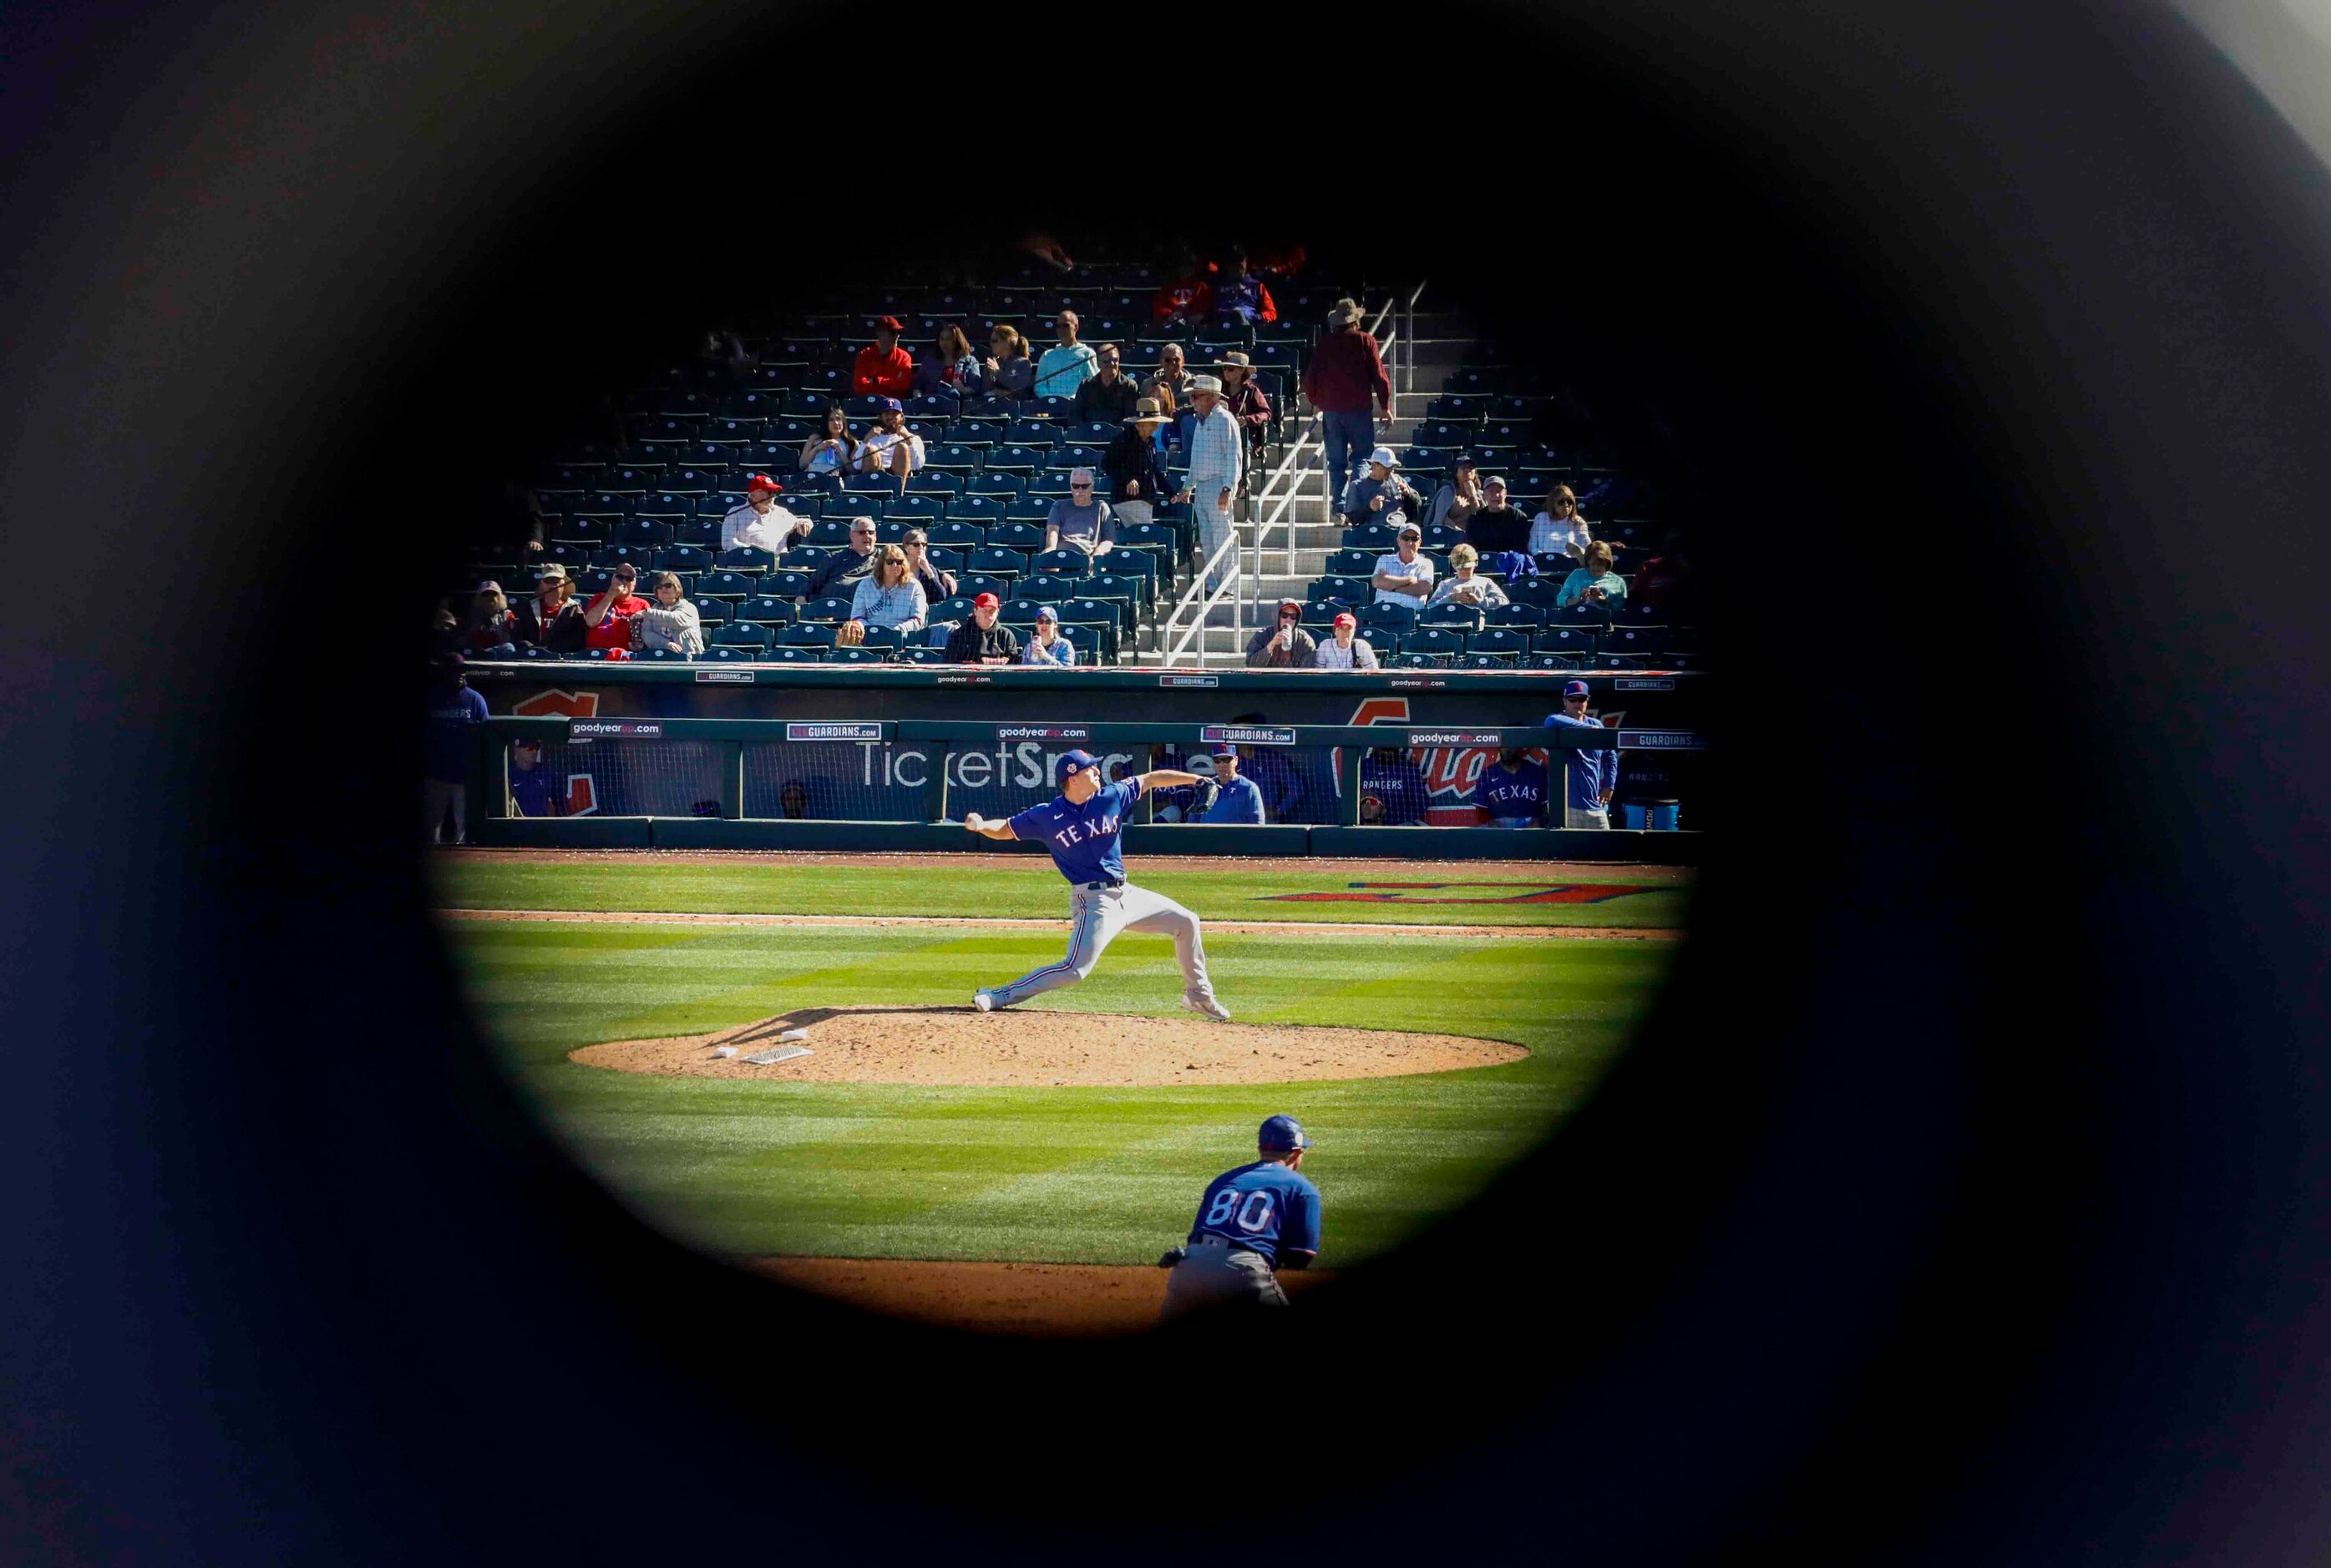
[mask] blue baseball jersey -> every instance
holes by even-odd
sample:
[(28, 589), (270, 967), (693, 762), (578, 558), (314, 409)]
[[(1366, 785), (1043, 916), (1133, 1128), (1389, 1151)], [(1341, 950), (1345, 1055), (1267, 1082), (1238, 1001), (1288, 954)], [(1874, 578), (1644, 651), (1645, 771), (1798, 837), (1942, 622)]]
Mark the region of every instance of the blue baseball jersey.
[(1535, 821), (1541, 816), (1546, 791), (1544, 771), (1525, 758), (1519, 771), (1509, 773), (1493, 760), (1482, 768), (1474, 794), (1474, 803), (1494, 821), (1522, 819)]
[(563, 780), (556, 780), (547, 769), (538, 765), (528, 770), (511, 765), (508, 773), (509, 793), (519, 815), (528, 817), (547, 817), (557, 815), (566, 792)]
[(1280, 1249), (1318, 1253), (1321, 1238), (1320, 1196), (1315, 1183), (1281, 1162), (1258, 1161), (1216, 1176), (1204, 1192), (1188, 1240), (1210, 1234), (1258, 1253), (1275, 1264)]
[[(1619, 754), (1615, 751), (1574, 750), (1554, 748), (1549, 766), (1559, 769), (1568, 760), (1568, 787), (1565, 804), (1572, 809), (1594, 810), (1602, 808), (1600, 795), (1603, 788), (1616, 788)], [(1544, 722), (1549, 727), (1557, 724), (1600, 729), (1606, 727), (1594, 719), (1577, 719), (1562, 713), (1549, 714)]]
[(1057, 869), (1072, 884), (1125, 880), (1119, 841), (1125, 817), (1142, 792), (1138, 778), (1130, 778), (1100, 787), (1082, 806), (1071, 804), (1063, 794), (1022, 812), (1008, 821), (1016, 839), (1045, 842)]
[(488, 704), (480, 693), (465, 686), (433, 693), (425, 721), (423, 742), (424, 773), (430, 780), (455, 784), (463, 782), (468, 754), (470, 727), (489, 718)]
[(1242, 775), (1220, 784), (1215, 802), (1199, 820), (1209, 824), (1263, 824), (1266, 819), (1261, 791), (1254, 781)]

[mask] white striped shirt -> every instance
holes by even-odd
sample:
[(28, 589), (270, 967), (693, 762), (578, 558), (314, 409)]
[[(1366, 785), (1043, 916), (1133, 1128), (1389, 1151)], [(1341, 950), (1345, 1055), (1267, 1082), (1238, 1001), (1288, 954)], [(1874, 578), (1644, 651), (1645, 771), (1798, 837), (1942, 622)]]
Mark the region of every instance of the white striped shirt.
[(1241, 472), (1243, 445), (1238, 423), (1223, 401), (1217, 399), (1212, 413), (1195, 423), (1192, 438), (1188, 486), (1203, 495), (1209, 489), (1235, 488)]
[(1335, 670), (1370, 670), (1378, 668), (1378, 662), (1373, 648), (1365, 639), (1356, 636), (1348, 649), (1343, 647), (1332, 637), (1319, 643), (1314, 661), (1314, 668)]

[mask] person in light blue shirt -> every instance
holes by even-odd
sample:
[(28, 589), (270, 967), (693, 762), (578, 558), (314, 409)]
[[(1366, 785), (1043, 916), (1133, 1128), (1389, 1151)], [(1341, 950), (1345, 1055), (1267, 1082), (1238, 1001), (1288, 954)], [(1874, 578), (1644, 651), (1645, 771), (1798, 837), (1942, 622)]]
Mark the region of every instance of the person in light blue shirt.
[(1215, 799), (1197, 820), (1210, 825), (1262, 825), (1266, 820), (1262, 793), (1254, 780), (1240, 775), (1238, 753), (1235, 746), (1217, 745), (1211, 749), (1214, 765)]
[(1080, 385), (1098, 375), (1098, 357), (1092, 348), (1078, 341), (1079, 318), (1075, 311), (1063, 309), (1055, 319), (1060, 342), (1045, 350), (1038, 360), (1032, 391), (1035, 397), (1059, 396), (1073, 397)]
[(1169, 1269), (1161, 1324), (1213, 1306), (1280, 1307), (1289, 1305), (1277, 1273), (1306, 1269), (1318, 1256), (1322, 1241), (1321, 1196), (1315, 1183), (1297, 1169), (1312, 1143), (1295, 1118), (1282, 1114), (1266, 1118), (1257, 1135), (1257, 1161), (1218, 1174), (1204, 1192), (1187, 1240), (1158, 1259)]
[(922, 628), (929, 608), (922, 587), (911, 577), (905, 550), (894, 543), (877, 549), (873, 572), (855, 584), (848, 624), (856, 624), (861, 632), (869, 628), (888, 628), (908, 633)]
[[(1618, 751), (1552, 748), (1548, 770), (1567, 769), (1564, 803), (1565, 828), (1608, 829), (1608, 804), (1618, 781)], [(1588, 687), (1584, 680), (1571, 680), (1563, 689), (1563, 711), (1546, 716), (1544, 723), (1598, 729), (1605, 727), (1587, 714)]]
[(1624, 602), (1628, 589), (1624, 580), (1612, 571), (1614, 555), (1608, 542), (1596, 540), (1586, 546), (1583, 565), (1567, 575), (1556, 599), (1557, 607), (1566, 607), (1582, 603), (1593, 603), (1606, 610), (1614, 610)]

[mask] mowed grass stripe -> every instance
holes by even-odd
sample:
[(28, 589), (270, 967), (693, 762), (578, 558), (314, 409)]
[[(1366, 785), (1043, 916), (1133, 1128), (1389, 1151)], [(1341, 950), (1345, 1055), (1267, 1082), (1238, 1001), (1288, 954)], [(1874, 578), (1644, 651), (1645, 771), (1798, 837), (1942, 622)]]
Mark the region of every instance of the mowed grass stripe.
[[(1306, 1164), (1327, 1195), (1329, 1259), (1348, 1265), (1391, 1246), (1477, 1191), (1577, 1105), (1655, 993), (1669, 954), (1640, 942), (1351, 941), (1225, 936), (1207, 944), (1218, 986), (1243, 1019), (1479, 1033), (1529, 1047), (1527, 1060), (1458, 1074), (1275, 1086), (1022, 1089), (661, 1079), (576, 1067), (566, 1052), (596, 1041), (718, 1030), (807, 1005), (964, 1005), (975, 985), (998, 983), (1059, 956), (1065, 936), (849, 928), (696, 930), (547, 924), (464, 926), (450, 934), (488, 1025), (564, 1140), (612, 1188), (678, 1234), (721, 1253), (1146, 1263), (1183, 1231), (1206, 1179), (1247, 1157), (1256, 1123), (1279, 1109), (1302, 1117), (1320, 1145)], [(1177, 1012), (1180, 979), (1166, 939), (1131, 935), (1114, 946), (1089, 982), (1041, 1000), (1060, 1012)]]
[[(732, 914), (790, 914), (1066, 918), (1066, 889), (1048, 860), (966, 856), (960, 868), (940, 870), (869, 863), (847, 869), (804, 864), (780, 857), (713, 865), (444, 860), (434, 867), (436, 903), (449, 908)], [(1204, 919), (1561, 927), (1672, 927), (1681, 926), (1690, 889), (1670, 872), (1619, 866), (1534, 882), (1532, 873), (1470, 870), (1465, 862), (1422, 862), (1397, 879), (1324, 871), (1296, 860), (1268, 869), (1135, 871), (1140, 885), (1186, 905)], [(1543, 886), (1583, 883), (1643, 888), (1591, 904), (1425, 903), (1426, 898), (1507, 898)], [(1441, 892), (1405, 891), (1392, 902), (1289, 902), (1278, 894), (1351, 894), (1356, 881), (1460, 883)]]

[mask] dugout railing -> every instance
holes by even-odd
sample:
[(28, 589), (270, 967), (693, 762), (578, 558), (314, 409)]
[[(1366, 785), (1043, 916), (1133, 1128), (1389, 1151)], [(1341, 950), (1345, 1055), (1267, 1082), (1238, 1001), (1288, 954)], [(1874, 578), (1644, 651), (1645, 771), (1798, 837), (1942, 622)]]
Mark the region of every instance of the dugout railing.
[[(968, 812), (1004, 817), (1052, 794), (1052, 760), (1073, 747), (1094, 752), (1115, 775), (1171, 766), (1214, 744), (1239, 746), (1242, 769), (1284, 800), (1302, 802), (1299, 819), (1242, 827), (1168, 822), (1175, 796), (1145, 796), (1125, 841), (1132, 852), (1273, 856), (1404, 854), (1424, 859), (1584, 859), (1694, 863), (1699, 833), (1560, 827), (1569, 760), (1580, 751), (1699, 749), (1693, 731), (1540, 726), (1288, 726), (1185, 722), (808, 721), (785, 719), (496, 717), (480, 723), (469, 770), (467, 811), (474, 841), (509, 846), (1033, 852), (1042, 846), (997, 844), (956, 826)], [(1420, 810), (1416, 820), (1363, 825), (1364, 803), (1386, 794), (1385, 779), (1425, 758), (1460, 781), (1504, 747), (1543, 754), (1549, 777), (1542, 828), (1441, 825), (1470, 819), (1454, 789), (1446, 806)], [(558, 795), (565, 814), (537, 816), (514, 813), (512, 743), (523, 737), (541, 746), (546, 786)]]

